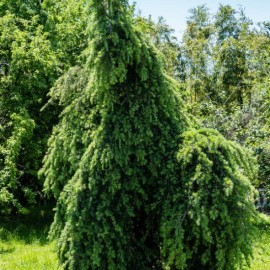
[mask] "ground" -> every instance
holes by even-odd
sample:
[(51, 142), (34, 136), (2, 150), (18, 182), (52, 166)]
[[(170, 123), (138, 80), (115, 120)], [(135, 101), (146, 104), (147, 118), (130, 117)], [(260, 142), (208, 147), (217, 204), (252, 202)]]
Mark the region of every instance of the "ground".
[(18, 217), (13, 217), (0, 220), (0, 270), (52, 270), (57, 269), (57, 257), (55, 251), (55, 243), (48, 241), (47, 237), (50, 224), (52, 221), (52, 215), (50, 210), (43, 210), (46, 208), (38, 208), (25, 215)]
[[(52, 211), (47, 207), (34, 209), (29, 213), (19, 217), (6, 218), (0, 220), (0, 270), (57, 270), (57, 258), (55, 250), (55, 242), (50, 242), (47, 238), (50, 224), (52, 221)], [(270, 216), (263, 215), (263, 221), (259, 226), (259, 235), (254, 247), (254, 259), (252, 260), (251, 267), (247, 267), (244, 269), (259, 270), (263, 270), (270, 269)]]

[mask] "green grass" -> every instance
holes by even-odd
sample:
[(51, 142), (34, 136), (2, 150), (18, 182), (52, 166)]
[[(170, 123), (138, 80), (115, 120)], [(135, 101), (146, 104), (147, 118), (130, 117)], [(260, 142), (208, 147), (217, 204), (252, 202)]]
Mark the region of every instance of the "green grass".
[(270, 216), (262, 215), (262, 221), (260, 225), (259, 226), (259, 234), (258, 241), (255, 243), (254, 248), (254, 258), (251, 264), (251, 265), (250, 269), (255, 270), (266, 270), (270, 269)]
[[(30, 214), (18, 217), (8, 218), (0, 220), (0, 270), (57, 270), (57, 259), (54, 242), (49, 242), (47, 238), (49, 227), (52, 221), (52, 212), (49, 210), (35, 209)], [(258, 240), (255, 244), (254, 249), (254, 258), (249, 269), (254, 270), (265, 270), (270, 269), (270, 216), (262, 215), (263, 221), (259, 226), (260, 234)]]
[(1, 219), (0, 224), (0, 270), (52, 270), (57, 269), (57, 261), (54, 243), (47, 241), (47, 235), (52, 218), (51, 211), (36, 209), (30, 213), (31, 214), (11, 218)]

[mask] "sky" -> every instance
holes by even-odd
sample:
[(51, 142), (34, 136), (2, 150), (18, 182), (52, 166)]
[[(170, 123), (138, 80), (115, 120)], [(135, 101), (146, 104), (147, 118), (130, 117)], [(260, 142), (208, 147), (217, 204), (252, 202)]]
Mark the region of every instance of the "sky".
[(134, 1), (130, 0), (130, 3), (136, 2), (137, 10), (140, 10), (143, 16), (151, 15), (154, 20), (161, 16), (166, 20), (167, 24), (176, 30), (175, 35), (180, 39), (186, 26), (186, 20), (189, 15), (189, 10), (199, 5), (205, 4), (210, 9), (210, 13), (214, 13), (217, 11), (219, 4), (228, 4), (237, 9), (241, 6), (245, 11), (246, 16), (250, 18), (254, 23), (264, 21), (270, 21), (270, 0), (203, 0), (138, 0)]

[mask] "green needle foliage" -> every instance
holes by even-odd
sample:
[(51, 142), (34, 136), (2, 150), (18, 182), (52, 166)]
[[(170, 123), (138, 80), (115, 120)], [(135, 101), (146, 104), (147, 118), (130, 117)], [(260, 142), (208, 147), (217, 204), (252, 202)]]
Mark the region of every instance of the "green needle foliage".
[(72, 68), (64, 75), (57, 80), (54, 86), (49, 93), (51, 97), (47, 106), (57, 103), (64, 108), (60, 116), (61, 121), (54, 128), (48, 143), (50, 147), (44, 161), (44, 165), (40, 173), (41, 179), (43, 174), (46, 176), (45, 189), (48, 192), (53, 192), (54, 196), (57, 198), (69, 179), (72, 177), (78, 168), (79, 163), (86, 148), (91, 142), (90, 134), (92, 129), (100, 122), (96, 116), (98, 115), (84, 93), (87, 86), (88, 80), (87, 74), (85, 69), (76, 66)]
[[(165, 76), (157, 50), (144, 37), (133, 23), (133, 18), (126, 1), (90, 1), (90, 9), (92, 15), (90, 37), (89, 56), (86, 67), (86, 80), (82, 84), (73, 76), (85, 77), (78, 72), (71, 72), (65, 77), (61, 78), (52, 93), (65, 107), (59, 125), (54, 129), (54, 133), (49, 142), (49, 150), (45, 162), (43, 172), (46, 176), (45, 188), (52, 191), (58, 199), (56, 216), (51, 235), (58, 236), (58, 253), (64, 269), (148, 269), (152, 268), (161, 269), (161, 256), (159, 250), (158, 226), (160, 211), (157, 211), (157, 199), (162, 197), (158, 190), (175, 177), (174, 167), (179, 139), (176, 135), (183, 131), (184, 117), (176, 90), (177, 83)], [(66, 101), (61, 98), (65, 96)]]
[(206, 129), (186, 131), (182, 136), (183, 141), (178, 154), (178, 160), (181, 172), (181, 186), (175, 182), (175, 191), (164, 205), (164, 219), (162, 230), (164, 239), (164, 254), (166, 254), (168, 265), (175, 269), (237, 269), (241, 268), (244, 258), (248, 263), (252, 252), (252, 244), (256, 231), (253, 224), (257, 219), (257, 215), (253, 200), (256, 191), (249, 180), (255, 180), (257, 175), (256, 162), (250, 153), (233, 142), (228, 141), (215, 130)]
[[(186, 114), (177, 90), (178, 84), (164, 73), (162, 58), (149, 40), (145, 38), (135, 20), (126, 0), (112, 0), (108, 1), (89, 0), (90, 20), (88, 58), (84, 67), (74, 67), (59, 79), (51, 91), (51, 102), (58, 102), (63, 108), (59, 123), (55, 128), (49, 142), (49, 147), (41, 173), (45, 178), (45, 190), (57, 197), (57, 204), (55, 218), (51, 231), (51, 237), (56, 237), (58, 242), (58, 254), (62, 269), (76, 270), (181, 269), (215, 266), (219, 269), (226, 269), (224, 260), (231, 259), (231, 267), (242, 261), (242, 254), (247, 257), (250, 253), (250, 240), (253, 229), (247, 214), (255, 215), (251, 193), (253, 188), (249, 182), (253, 169), (249, 158), (238, 146), (226, 141), (217, 133), (210, 131), (194, 133), (185, 133), (184, 138), (180, 136), (188, 127)], [(230, 250), (226, 250), (224, 242), (226, 238), (230, 241), (237, 237)], [(240, 208), (243, 213), (243, 219), (236, 216)], [(192, 153), (193, 143), (199, 154)], [(247, 233), (246, 250), (242, 247)], [(197, 192), (199, 199), (189, 197)], [(193, 180), (201, 175), (201, 183)], [(214, 247), (218, 247), (218, 253), (213, 255)], [(189, 206), (188, 213), (183, 212)]]

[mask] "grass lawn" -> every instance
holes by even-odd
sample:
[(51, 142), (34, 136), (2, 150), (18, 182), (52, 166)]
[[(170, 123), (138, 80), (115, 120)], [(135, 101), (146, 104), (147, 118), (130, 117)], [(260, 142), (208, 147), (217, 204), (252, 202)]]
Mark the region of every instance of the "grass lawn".
[(250, 269), (255, 270), (266, 270), (270, 269), (270, 216), (262, 215), (264, 222), (259, 226), (259, 230), (260, 234), (259, 235), (258, 240), (255, 244), (254, 249), (254, 258), (252, 262), (251, 267)]
[[(57, 270), (57, 259), (55, 251), (55, 243), (47, 241), (47, 236), (50, 225), (52, 221), (52, 214), (50, 210), (35, 209), (30, 213), (21, 217), (2, 219), (0, 222), (0, 270)], [(265, 221), (260, 226), (260, 235), (258, 240), (255, 245), (254, 252), (254, 258), (250, 267), (245, 269), (258, 270), (265, 270), (270, 269), (270, 216), (264, 216)]]
[(47, 236), (50, 224), (52, 221), (52, 216), (51, 211), (36, 209), (34, 211), (24, 216), (13, 218), (1, 219), (0, 224), (0, 270), (53, 270), (57, 269), (57, 260), (55, 250), (55, 245), (47, 240)]

